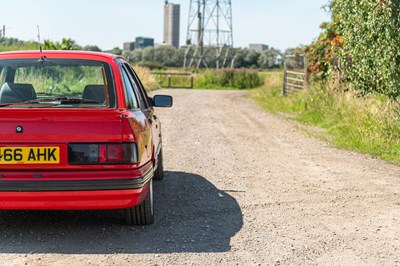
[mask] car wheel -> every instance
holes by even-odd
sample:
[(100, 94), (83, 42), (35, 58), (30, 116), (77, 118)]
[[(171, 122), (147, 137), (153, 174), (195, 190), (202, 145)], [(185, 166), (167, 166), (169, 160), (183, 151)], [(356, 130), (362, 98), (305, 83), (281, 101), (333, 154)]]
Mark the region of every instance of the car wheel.
[(158, 165), (153, 178), (155, 180), (162, 180), (164, 177), (163, 159), (163, 154), (162, 149), (161, 149), (158, 156)]
[(144, 201), (139, 205), (126, 209), (126, 219), (128, 224), (131, 225), (149, 225), (154, 223), (154, 213), (153, 192), (153, 188), (152, 179), (150, 182), (150, 189)]

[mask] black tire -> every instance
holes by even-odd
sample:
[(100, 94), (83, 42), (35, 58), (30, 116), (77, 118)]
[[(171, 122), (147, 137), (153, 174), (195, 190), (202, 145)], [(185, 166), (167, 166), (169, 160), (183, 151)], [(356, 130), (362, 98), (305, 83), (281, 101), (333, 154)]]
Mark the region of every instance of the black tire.
[(164, 175), (163, 158), (163, 154), (162, 149), (161, 149), (158, 156), (158, 163), (156, 171), (155, 171), (153, 179), (156, 180), (160, 180), (164, 179)]
[(144, 201), (139, 205), (126, 209), (126, 220), (129, 225), (150, 225), (154, 223), (154, 213), (153, 192), (153, 188), (152, 179), (150, 182), (150, 189)]

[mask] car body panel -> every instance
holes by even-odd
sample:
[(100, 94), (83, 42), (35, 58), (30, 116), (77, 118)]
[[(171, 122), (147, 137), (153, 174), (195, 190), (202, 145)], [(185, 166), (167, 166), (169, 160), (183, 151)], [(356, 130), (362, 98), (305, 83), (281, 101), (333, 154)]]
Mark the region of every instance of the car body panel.
[(46, 192), (0, 192), (0, 209), (5, 210), (85, 210), (108, 209), (121, 209), (128, 208), (140, 204), (144, 199), (149, 190), (149, 184), (146, 184), (145, 186), (139, 189), (128, 190), (80, 191)]

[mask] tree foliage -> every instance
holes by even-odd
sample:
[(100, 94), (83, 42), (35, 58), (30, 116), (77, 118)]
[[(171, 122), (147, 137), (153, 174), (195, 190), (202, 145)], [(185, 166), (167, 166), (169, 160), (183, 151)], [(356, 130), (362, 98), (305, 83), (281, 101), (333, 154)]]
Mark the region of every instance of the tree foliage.
[(45, 40), (44, 42), (44, 46), (43, 48), (47, 50), (80, 50), (83, 48), (76, 44), (75, 40), (63, 38), (61, 42), (54, 42), (49, 40)]
[[(124, 51), (123, 56), (127, 58), (131, 63), (138, 64), (144, 62), (148, 63), (152, 62), (165, 67), (182, 67), (186, 51), (186, 47), (182, 47), (178, 49), (170, 46), (160, 46), (156, 47), (146, 47), (145, 49), (141, 49), (130, 51)], [(243, 68), (266, 69), (278, 68), (281, 67), (280, 56), (281, 52), (277, 49), (271, 48), (261, 53), (256, 51), (245, 48), (236, 48), (233, 53), (229, 56), (227, 61), (231, 61), (233, 60), (235, 68)], [(205, 47), (205, 55), (204, 60), (209, 68), (215, 68), (216, 55), (215, 48), (209, 47)], [(193, 49), (189, 53), (189, 58), (194, 51)]]
[(396, 0), (332, 0), (331, 4), (333, 19), (337, 23), (345, 41), (345, 48), (339, 54), (343, 61), (343, 65), (345, 69), (345, 76), (355, 88), (359, 89), (364, 93), (376, 92), (387, 95), (392, 98), (397, 98), (400, 94), (399, 86), (400, 82), (400, 1)]
[(86, 51), (88, 51), (101, 52), (102, 50), (96, 45), (87, 45), (82, 48), (82, 49)]
[(32, 41), (26, 41), (20, 40), (16, 38), (9, 38), (0, 38), (0, 51), (28, 50), (34, 50), (38, 49), (42, 46), (43, 49), (52, 50), (75, 50), (96, 51), (101, 52), (101, 50), (98, 46), (94, 45), (87, 45), (82, 47), (74, 41), (76, 40), (63, 38), (61, 42), (56, 42), (49, 40), (45, 40), (43, 44), (39, 44), (38, 42)]
[(312, 74), (319, 73), (318, 77), (324, 79), (329, 76), (329, 72), (339, 67), (342, 78), (342, 82), (347, 86), (359, 91), (363, 94), (379, 93), (394, 99), (400, 97), (400, 0), (331, 0), (329, 6), (332, 13), (332, 21), (322, 25), (323, 31), (316, 42), (308, 47), (309, 70)]
[[(160, 46), (156, 47), (147, 47), (144, 49), (138, 49), (131, 51), (122, 51), (118, 46), (106, 52), (118, 55), (122, 55), (128, 59), (131, 63), (138, 64), (143, 63), (153, 65), (160, 65), (163, 67), (182, 67), (184, 60), (186, 51), (186, 47), (182, 47), (178, 49), (171, 46)], [(268, 69), (281, 68), (281, 53), (278, 49), (271, 48), (260, 53), (256, 51), (245, 48), (235, 48), (233, 52), (228, 57), (227, 62), (234, 62), (233, 67), (238, 68)], [(40, 45), (45, 50), (73, 50), (102, 51), (97, 45), (87, 45), (83, 47), (78, 44), (75, 40), (68, 38), (64, 38), (59, 42), (46, 39), (42, 45), (34, 41), (28, 42), (13, 38), (0, 38), (0, 51), (23, 50), (32, 50), (39, 49)], [(204, 60), (209, 68), (215, 68), (216, 56), (216, 50), (212, 47), (204, 47), (205, 53)], [(189, 53), (189, 57), (195, 51), (192, 49)]]
[(339, 65), (338, 54), (341, 50), (343, 48), (342, 37), (339, 31), (337, 23), (331, 22), (322, 23), (320, 27), (322, 31), (318, 39), (305, 48), (305, 51), (307, 55), (307, 62), (308, 60), (307, 70), (310, 76), (317, 80), (326, 80), (329, 76), (332, 70), (338, 70)]
[(11, 38), (3, 37), (5, 38), (0, 38), (0, 52), (10, 51), (19, 50), (32, 50), (37, 49), (39, 48), (39, 44), (36, 42), (31, 41), (27, 42), (15, 38)]

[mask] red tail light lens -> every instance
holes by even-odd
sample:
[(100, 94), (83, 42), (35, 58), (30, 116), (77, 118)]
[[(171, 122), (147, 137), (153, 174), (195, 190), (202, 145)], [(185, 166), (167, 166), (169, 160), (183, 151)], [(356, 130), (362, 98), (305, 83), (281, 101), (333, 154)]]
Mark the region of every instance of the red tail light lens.
[(112, 144), (107, 146), (107, 161), (110, 162), (118, 162), (123, 161), (123, 149), (122, 145), (116, 145)]
[(69, 164), (114, 164), (135, 163), (139, 163), (137, 152), (137, 148), (135, 143), (104, 143), (100, 144), (69, 144)]

